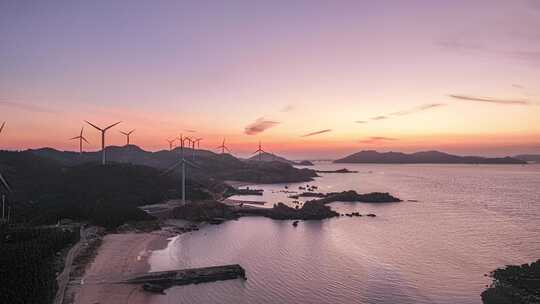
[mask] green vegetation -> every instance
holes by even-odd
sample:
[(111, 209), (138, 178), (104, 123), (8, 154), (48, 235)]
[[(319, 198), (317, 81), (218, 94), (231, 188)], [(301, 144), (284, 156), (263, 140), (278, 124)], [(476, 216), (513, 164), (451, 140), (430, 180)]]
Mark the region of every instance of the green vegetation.
[(40, 304), (51, 303), (57, 290), (55, 269), (56, 253), (68, 245), (78, 241), (79, 233), (78, 228), (73, 231), (56, 228), (29, 228), (9, 229), (5, 227), (0, 227), (0, 303), (23, 304), (27, 303)]
[(519, 304), (540, 303), (540, 260), (529, 264), (525, 264), (518, 266), (511, 265), (504, 268), (500, 268), (494, 271), (490, 274), (493, 279), (493, 283), (487, 290), (482, 293), (482, 301), (486, 304), (501, 304), (510, 303)]
[[(60, 218), (68, 218), (76, 220), (86, 220), (103, 227), (114, 228), (128, 221), (147, 220), (152, 218), (137, 207), (142, 205), (158, 203), (169, 197), (174, 198), (179, 197), (179, 182), (176, 175), (162, 176), (160, 170), (144, 166), (127, 164), (110, 164), (103, 166), (96, 163), (90, 163), (69, 167), (63, 166), (54, 161), (42, 158), (28, 152), (0, 152), (0, 169), (10, 182), (14, 191), (9, 198), (15, 207), (14, 220), (18, 223), (35, 225), (56, 223)], [(216, 188), (216, 181), (195, 180), (189, 179), (187, 185), (189, 198), (206, 199), (211, 197), (205, 184)]]

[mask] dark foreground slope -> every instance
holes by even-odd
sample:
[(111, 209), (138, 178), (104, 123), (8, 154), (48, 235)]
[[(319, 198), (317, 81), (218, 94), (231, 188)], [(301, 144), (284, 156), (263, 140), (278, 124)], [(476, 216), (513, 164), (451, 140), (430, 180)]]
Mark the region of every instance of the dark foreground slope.
[[(37, 156), (29, 152), (4, 152), (0, 153), (0, 171), (10, 183), (14, 191), (8, 197), (10, 204), (14, 209), (13, 218), (17, 223), (38, 224), (47, 224), (54, 223), (61, 218), (87, 220), (102, 226), (113, 228), (127, 221), (149, 219), (149, 215), (135, 207), (160, 202), (168, 197), (178, 197), (180, 182), (174, 175), (162, 176), (160, 170), (144, 166), (127, 164), (110, 164), (103, 166), (96, 163), (88, 163), (72, 166), (65, 166), (55, 161)], [(215, 181), (189, 179), (187, 184), (188, 196), (193, 199), (206, 199), (211, 197), (209, 188), (214, 187)]]
[(79, 237), (79, 231), (52, 227), (42, 228), (9, 228), (0, 226), (0, 303), (24, 304), (28, 303), (39, 304), (51, 304), (57, 289), (56, 279), (56, 272), (59, 272), (56, 253), (77, 241)]
[(408, 154), (397, 152), (392, 152), (380, 153), (372, 150), (370, 151), (362, 151), (334, 161), (334, 163), (370, 163), (393, 164), (477, 164), (526, 164), (526, 162), (518, 159), (509, 157), (499, 158), (490, 158), (471, 156), (458, 156), (436, 151), (419, 152), (410, 154)]
[[(229, 154), (217, 154), (210, 151), (185, 149), (184, 154), (186, 159), (198, 166), (198, 168), (189, 168), (190, 173), (197, 176), (222, 180), (233, 180), (256, 183), (273, 183), (310, 181), (317, 176), (315, 171), (307, 169), (298, 169), (287, 163), (278, 161), (259, 162), (249, 161), (243, 161)], [(172, 151), (163, 151), (153, 152), (145, 151), (134, 145), (122, 147), (107, 147), (107, 159), (111, 162), (137, 164), (164, 170), (177, 163), (180, 158), (180, 152), (178, 148)], [(76, 165), (88, 162), (98, 162), (101, 158), (101, 152), (88, 152), (81, 154), (73, 152), (55, 150), (50, 148), (44, 148), (36, 150), (28, 150), (33, 154), (60, 162), (65, 165)]]

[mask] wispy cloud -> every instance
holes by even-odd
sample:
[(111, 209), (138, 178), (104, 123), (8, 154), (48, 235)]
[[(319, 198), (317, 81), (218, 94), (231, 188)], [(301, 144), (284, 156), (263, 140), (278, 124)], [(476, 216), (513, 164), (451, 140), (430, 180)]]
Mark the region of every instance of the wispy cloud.
[(54, 113), (56, 112), (52, 110), (44, 107), (36, 106), (37, 105), (23, 103), (8, 101), (5, 99), (0, 99), (0, 106), (4, 107), (8, 107), (18, 109), (32, 112), (49, 113)]
[(412, 109), (400, 111), (389, 114), (389, 115), (398, 116), (408, 115), (411, 114), (439, 107), (446, 106), (446, 104), (442, 103), (432, 103), (428, 104), (424, 104), (413, 108)]
[(264, 117), (260, 117), (262, 118), (259, 118), (254, 122), (245, 127), (245, 134), (250, 135), (255, 135), (260, 133), (279, 124), (279, 122), (267, 120), (264, 119)]
[[(390, 119), (393, 116), (402, 116), (412, 114), (423, 111), (439, 107), (445, 106), (448, 104), (442, 103), (429, 103), (427, 104), (423, 104), (410, 109), (395, 112), (387, 114), (388, 115), (381, 115), (370, 118), (370, 120), (374, 121)], [(364, 124), (368, 122), (363, 120), (357, 120), (359, 121), (355, 121), (355, 123), (362, 124)]]
[(375, 143), (385, 141), (394, 141), (399, 139), (386, 137), (374, 136), (374, 137), (370, 137), (366, 139), (365, 139), (358, 141), (361, 143)]
[(197, 131), (195, 130), (189, 129), (185, 129), (184, 131), (192, 133), (195, 133)]
[(470, 101), (482, 102), (495, 104), (508, 105), (522, 105), (524, 106), (533, 105), (533, 103), (527, 100), (515, 99), (500, 99), (488, 97), (480, 97), (476, 96), (462, 95), (450, 94), (449, 97), (456, 99)]
[(512, 84), (512, 87), (520, 89), (524, 89), (525, 88), (521, 85), (517, 84)]
[(294, 106), (292, 105), (287, 105), (281, 109), (280, 108), (280, 112), (289, 112), (293, 110), (294, 110)]
[(475, 42), (467, 42), (456, 40), (446, 40), (435, 43), (445, 49), (452, 51), (466, 54), (477, 55), (482, 54), (482, 55), (502, 57), (503, 56), (515, 60), (527, 63), (534, 64), (540, 63), (540, 51), (536, 50), (515, 50), (503, 49), (498, 46), (494, 46), (494, 47), (482, 45)]
[(300, 137), (308, 137), (321, 134), (333, 131), (330, 129), (324, 129), (326, 130), (322, 130), (306, 134), (305, 134)]

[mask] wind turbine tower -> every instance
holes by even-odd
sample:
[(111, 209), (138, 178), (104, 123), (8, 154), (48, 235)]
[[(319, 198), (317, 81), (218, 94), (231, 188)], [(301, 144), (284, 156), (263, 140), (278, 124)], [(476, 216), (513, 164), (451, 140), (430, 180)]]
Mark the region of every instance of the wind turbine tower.
[(121, 123), (122, 122), (118, 122), (108, 126), (104, 128), (101, 128), (87, 121), (84, 121), (96, 129), (101, 132), (102, 140), (102, 165), (105, 165), (106, 163), (106, 158), (105, 141), (105, 137), (106, 131), (117, 125)]
[(190, 141), (192, 140), (188, 137), (182, 137), (182, 134), (179, 139), (180, 141), (181, 149), (180, 160), (175, 164), (168, 169), (163, 172), (162, 175), (165, 175), (173, 171), (179, 166), (181, 166), (181, 179), (182, 199), (182, 203), (185, 204), (186, 200), (186, 165), (188, 165), (195, 168), (199, 168), (198, 166), (185, 159), (183, 150), (184, 148), (184, 142), (186, 141)]
[(79, 139), (80, 154), (84, 153), (83, 152), (83, 141), (86, 141), (84, 142), (89, 143), (85, 137), (83, 135), (84, 126), (83, 128), (82, 126), (79, 136), (74, 137), (69, 140), (72, 140)]
[(128, 132), (120, 131), (121, 134), (125, 135), (127, 139), (127, 143), (126, 146), (129, 146), (130, 144), (130, 135), (136, 130), (134, 129)]

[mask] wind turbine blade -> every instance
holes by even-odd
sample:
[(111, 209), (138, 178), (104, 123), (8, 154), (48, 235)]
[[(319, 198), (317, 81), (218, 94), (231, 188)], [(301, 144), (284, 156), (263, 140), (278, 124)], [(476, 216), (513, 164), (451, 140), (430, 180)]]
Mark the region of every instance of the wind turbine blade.
[(0, 172), (0, 181), (1, 183), (8, 192), (12, 192), (12, 191), (9, 185), (5, 179)]
[(183, 161), (188, 165), (195, 168), (200, 169), (202, 168), (197, 165), (185, 159)]
[(90, 144), (90, 143), (85, 137), (81, 137), (81, 139), (85, 141), (86, 143)]
[(103, 131), (101, 128), (93, 124), (88, 121), (85, 120), (86, 123), (92, 126), (98, 130), (101, 131)]
[(126, 135), (126, 136), (130, 134), (127, 133), (122, 131), (118, 131), (124, 135)]
[(75, 137), (68, 139), (71, 140), (82, 138), (79, 136), (77, 136)]
[(107, 130), (121, 123), (121, 121), (118, 122), (113, 124), (105, 128), (104, 130)]
[(81, 138), (83, 135), (84, 125), (81, 129), (80, 134)]
[(1, 126), (0, 127), (0, 134), (4, 128), (6, 122), (3, 122)]
[(182, 161), (179, 161), (161, 173), (162, 176), (165, 175), (169, 174), (171, 172), (175, 169), (180, 165), (181, 165)]
[(136, 130), (134, 129), (128, 132), (129, 136), (131, 134)]
[(231, 150), (229, 148), (225, 147), (225, 150), (229, 152), (231, 154), (232, 154)]

